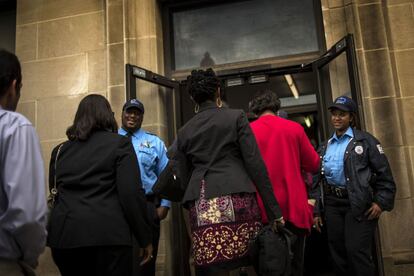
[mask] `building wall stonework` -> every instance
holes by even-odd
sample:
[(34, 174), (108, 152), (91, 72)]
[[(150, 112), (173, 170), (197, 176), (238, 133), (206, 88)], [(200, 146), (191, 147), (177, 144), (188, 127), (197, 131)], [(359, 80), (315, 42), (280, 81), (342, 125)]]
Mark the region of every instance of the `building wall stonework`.
[[(413, 129), (411, 125), (414, 118), (414, 100), (413, 96), (414, 80), (414, 72), (410, 66), (414, 60), (414, 1), (410, 0), (323, 0), (322, 5), (326, 39), (328, 48), (347, 33), (354, 33), (362, 93), (366, 128), (380, 140), (389, 159), (397, 186), (397, 193), (394, 212), (384, 213), (380, 221), (381, 243), (386, 275), (414, 275), (414, 223), (412, 219), (414, 213), (413, 182), (414, 178)], [(338, 73), (334, 70), (331, 74), (343, 76), (343, 72)]]
[[(97, 93), (106, 96), (111, 104), (120, 125), (122, 106), (125, 101), (125, 62), (144, 67), (158, 73), (163, 73), (163, 55), (160, 11), (155, 1), (151, 0), (17, 0), (16, 52), (22, 64), (23, 78), (24, 85), (18, 111), (27, 116), (36, 127), (40, 140), (47, 173), (51, 150), (59, 143), (66, 139), (65, 134), (66, 129), (72, 122), (77, 107), (81, 99), (88, 94)], [(145, 103), (146, 111), (143, 128), (159, 135), (165, 140), (167, 136), (165, 92), (152, 85), (140, 84), (137, 97)], [(165, 237), (169, 235), (168, 228), (169, 218), (164, 223), (158, 261), (158, 275), (169, 275), (165, 263), (169, 261), (170, 255), (165, 253), (170, 249)], [(37, 270), (40, 275), (60, 275), (51, 260), (50, 251), (46, 250), (40, 259), (40, 264)]]
[[(163, 55), (161, 14), (157, 1), (149, 0), (107, 0), (107, 24), (108, 50), (109, 90), (108, 97), (116, 113), (116, 117), (120, 118), (122, 111), (122, 106), (125, 101), (125, 64), (129, 63), (163, 75), (164, 70)], [(142, 128), (148, 131), (157, 134), (164, 140), (167, 146), (172, 142), (167, 140), (168, 129), (166, 113), (167, 108), (166, 93), (172, 92), (163, 90), (156, 85), (137, 79), (137, 98), (145, 105), (145, 114)], [(170, 234), (171, 214), (161, 224), (161, 234), (157, 262), (157, 275), (170, 276), (172, 263), (171, 258), (171, 243)]]
[[(123, 104), (125, 100), (125, 63), (130, 63), (160, 74), (164, 72), (162, 24), (160, 9), (156, 0), (17, 0), (16, 53), (22, 62), (23, 82), (22, 96), (17, 110), (29, 118), (38, 130), (47, 172), (51, 149), (65, 139), (65, 130), (71, 123), (79, 102), (86, 94), (99, 93), (109, 98), (119, 124)], [(410, 67), (414, 62), (414, 0), (321, 0), (327, 49), (349, 32), (354, 34), (362, 93), (365, 124), (367, 129), (381, 141), (391, 164), (398, 188), (395, 210), (390, 213), (384, 213), (380, 221), (381, 242), (387, 276), (407, 275), (414, 274), (414, 196), (414, 129), (411, 125), (414, 118), (414, 70)], [(146, 112), (143, 127), (166, 140), (167, 136), (166, 92), (151, 84), (138, 81), (137, 96), (145, 104)], [(171, 221), (168, 217), (163, 223), (158, 266), (158, 275), (170, 275), (172, 265), (169, 232)], [(341, 57), (329, 67), (334, 98), (350, 89), (346, 77), (345, 58)], [(38, 271), (39, 275), (59, 275), (50, 257), (50, 252), (46, 251), (41, 257)]]
[[(107, 50), (105, 16), (105, 2), (101, 0), (76, 0), (72, 1), (58, 0), (17, 0), (16, 52), (22, 64), (23, 86), (18, 111), (25, 115), (35, 126), (40, 139), (45, 167), (47, 174), (51, 150), (59, 143), (66, 140), (65, 133), (67, 127), (71, 124), (79, 102), (84, 96), (90, 93), (96, 93), (107, 96), (107, 77), (106, 54)], [(48, 248), (40, 259), (37, 271), (39, 275), (60, 275), (51, 258)]]

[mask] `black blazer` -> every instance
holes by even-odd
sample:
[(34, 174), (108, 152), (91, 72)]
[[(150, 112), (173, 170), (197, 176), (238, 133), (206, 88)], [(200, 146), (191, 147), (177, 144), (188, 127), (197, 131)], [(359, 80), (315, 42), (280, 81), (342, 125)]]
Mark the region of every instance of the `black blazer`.
[[(56, 205), (51, 212), (48, 227), (48, 246), (55, 248), (71, 248), (91, 246), (120, 245), (132, 245), (132, 233), (143, 248), (150, 243), (152, 238), (150, 223), (147, 213), (145, 196), (141, 185), (140, 174), (136, 156), (130, 140), (117, 134), (104, 131), (97, 131), (86, 142), (72, 141), (65, 142), (58, 157), (56, 171), (58, 194)], [(52, 186), (54, 175), (54, 164), (57, 151), (57, 146), (52, 152), (49, 177), (49, 187)]]
[(234, 193), (248, 192), (249, 193), (256, 192), (255, 184), (259, 193), (263, 200), (269, 219), (274, 219), (282, 216), (279, 206), (275, 198), (267, 171), (245, 113), (241, 110), (232, 109), (225, 107), (219, 108), (212, 102), (206, 102), (200, 108), (199, 112), (184, 126), (179, 130), (177, 142), (178, 148), (187, 158), (188, 165), (182, 167), (188, 167), (189, 176), (188, 185), (183, 199), (184, 203), (190, 201), (198, 199), (200, 195), (200, 184), (203, 178), (206, 182), (206, 197), (211, 198)]

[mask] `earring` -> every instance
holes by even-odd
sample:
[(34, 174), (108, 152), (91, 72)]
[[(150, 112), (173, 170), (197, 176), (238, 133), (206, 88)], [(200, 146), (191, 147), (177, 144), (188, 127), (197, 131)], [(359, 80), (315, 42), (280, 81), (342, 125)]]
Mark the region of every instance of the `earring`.
[(216, 103), (217, 107), (221, 108), (223, 105), (222, 101), (220, 97), (216, 98)]
[(217, 94), (216, 103), (217, 107), (221, 108), (223, 105), (221, 98), (221, 94), (220, 87), (218, 84), (217, 90)]
[(197, 113), (199, 112), (199, 104), (195, 104), (194, 112)]

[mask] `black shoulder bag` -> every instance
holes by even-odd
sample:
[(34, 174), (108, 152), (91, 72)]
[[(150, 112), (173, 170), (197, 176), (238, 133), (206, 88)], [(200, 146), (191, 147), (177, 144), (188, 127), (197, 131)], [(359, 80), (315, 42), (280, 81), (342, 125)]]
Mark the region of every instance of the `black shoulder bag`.
[(294, 234), (284, 227), (279, 228), (278, 232), (273, 232), (271, 225), (265, 225), (260, 231), (257, 236), (250, 245), (249, 254), (255, 269), (258, 275), (267, 276), (287, 276), (291, 274), (291, 263), (293, 258), (292, 245), (296, 240), (296, 236)]
[(187, 189), (189, 178), (191, 174), (191, 170), (186, 155), (181, 151), (178, 148), (179, 139), (177, 138), (174, 142), (169, 149), (167, 154), (169, 158), (169, 161), (166, 167), (160, 175), (152, 189), (154, 193), (161, 198), (169, 200), (175, 202), (181, 202)]

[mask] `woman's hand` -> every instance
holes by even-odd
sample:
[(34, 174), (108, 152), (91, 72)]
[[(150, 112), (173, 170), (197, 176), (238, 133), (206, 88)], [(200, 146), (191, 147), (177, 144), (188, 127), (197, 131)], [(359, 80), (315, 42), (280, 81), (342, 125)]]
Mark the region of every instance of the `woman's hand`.
[(322, 219), (320, 216), (316, 216), (315, 218), (314, 216), (313, 223), (314, 221), (313, 227), (314, 229), (320, 233), (321, 233), (321, 227), (323, 226)]
[(143, 250), (143, 258), (141, 262), (140, 261), (140, 266), (141, 266), (150, 261), (153, 257), (152, 252), (153, 254), (153, 247), (151, 243), (150, 244), (146, 246)]
[(371, 206), (365, 213), (366, 216), (368, 216), (368, 220), (378, 219), (382, 212), (382, 210), (378, 204), (373, 202)]
[(169, 208), (162, 206), (161, 206), (156, 209), (157, 215), (160, 221), (164, 219), (165, 219), (168, 214)]
[(272, 224), (272, 230), (275, 232), (277, 232), (285, 226), (285, 222), (283, 217), (281, 217), (279, 218), (274, 220)]

